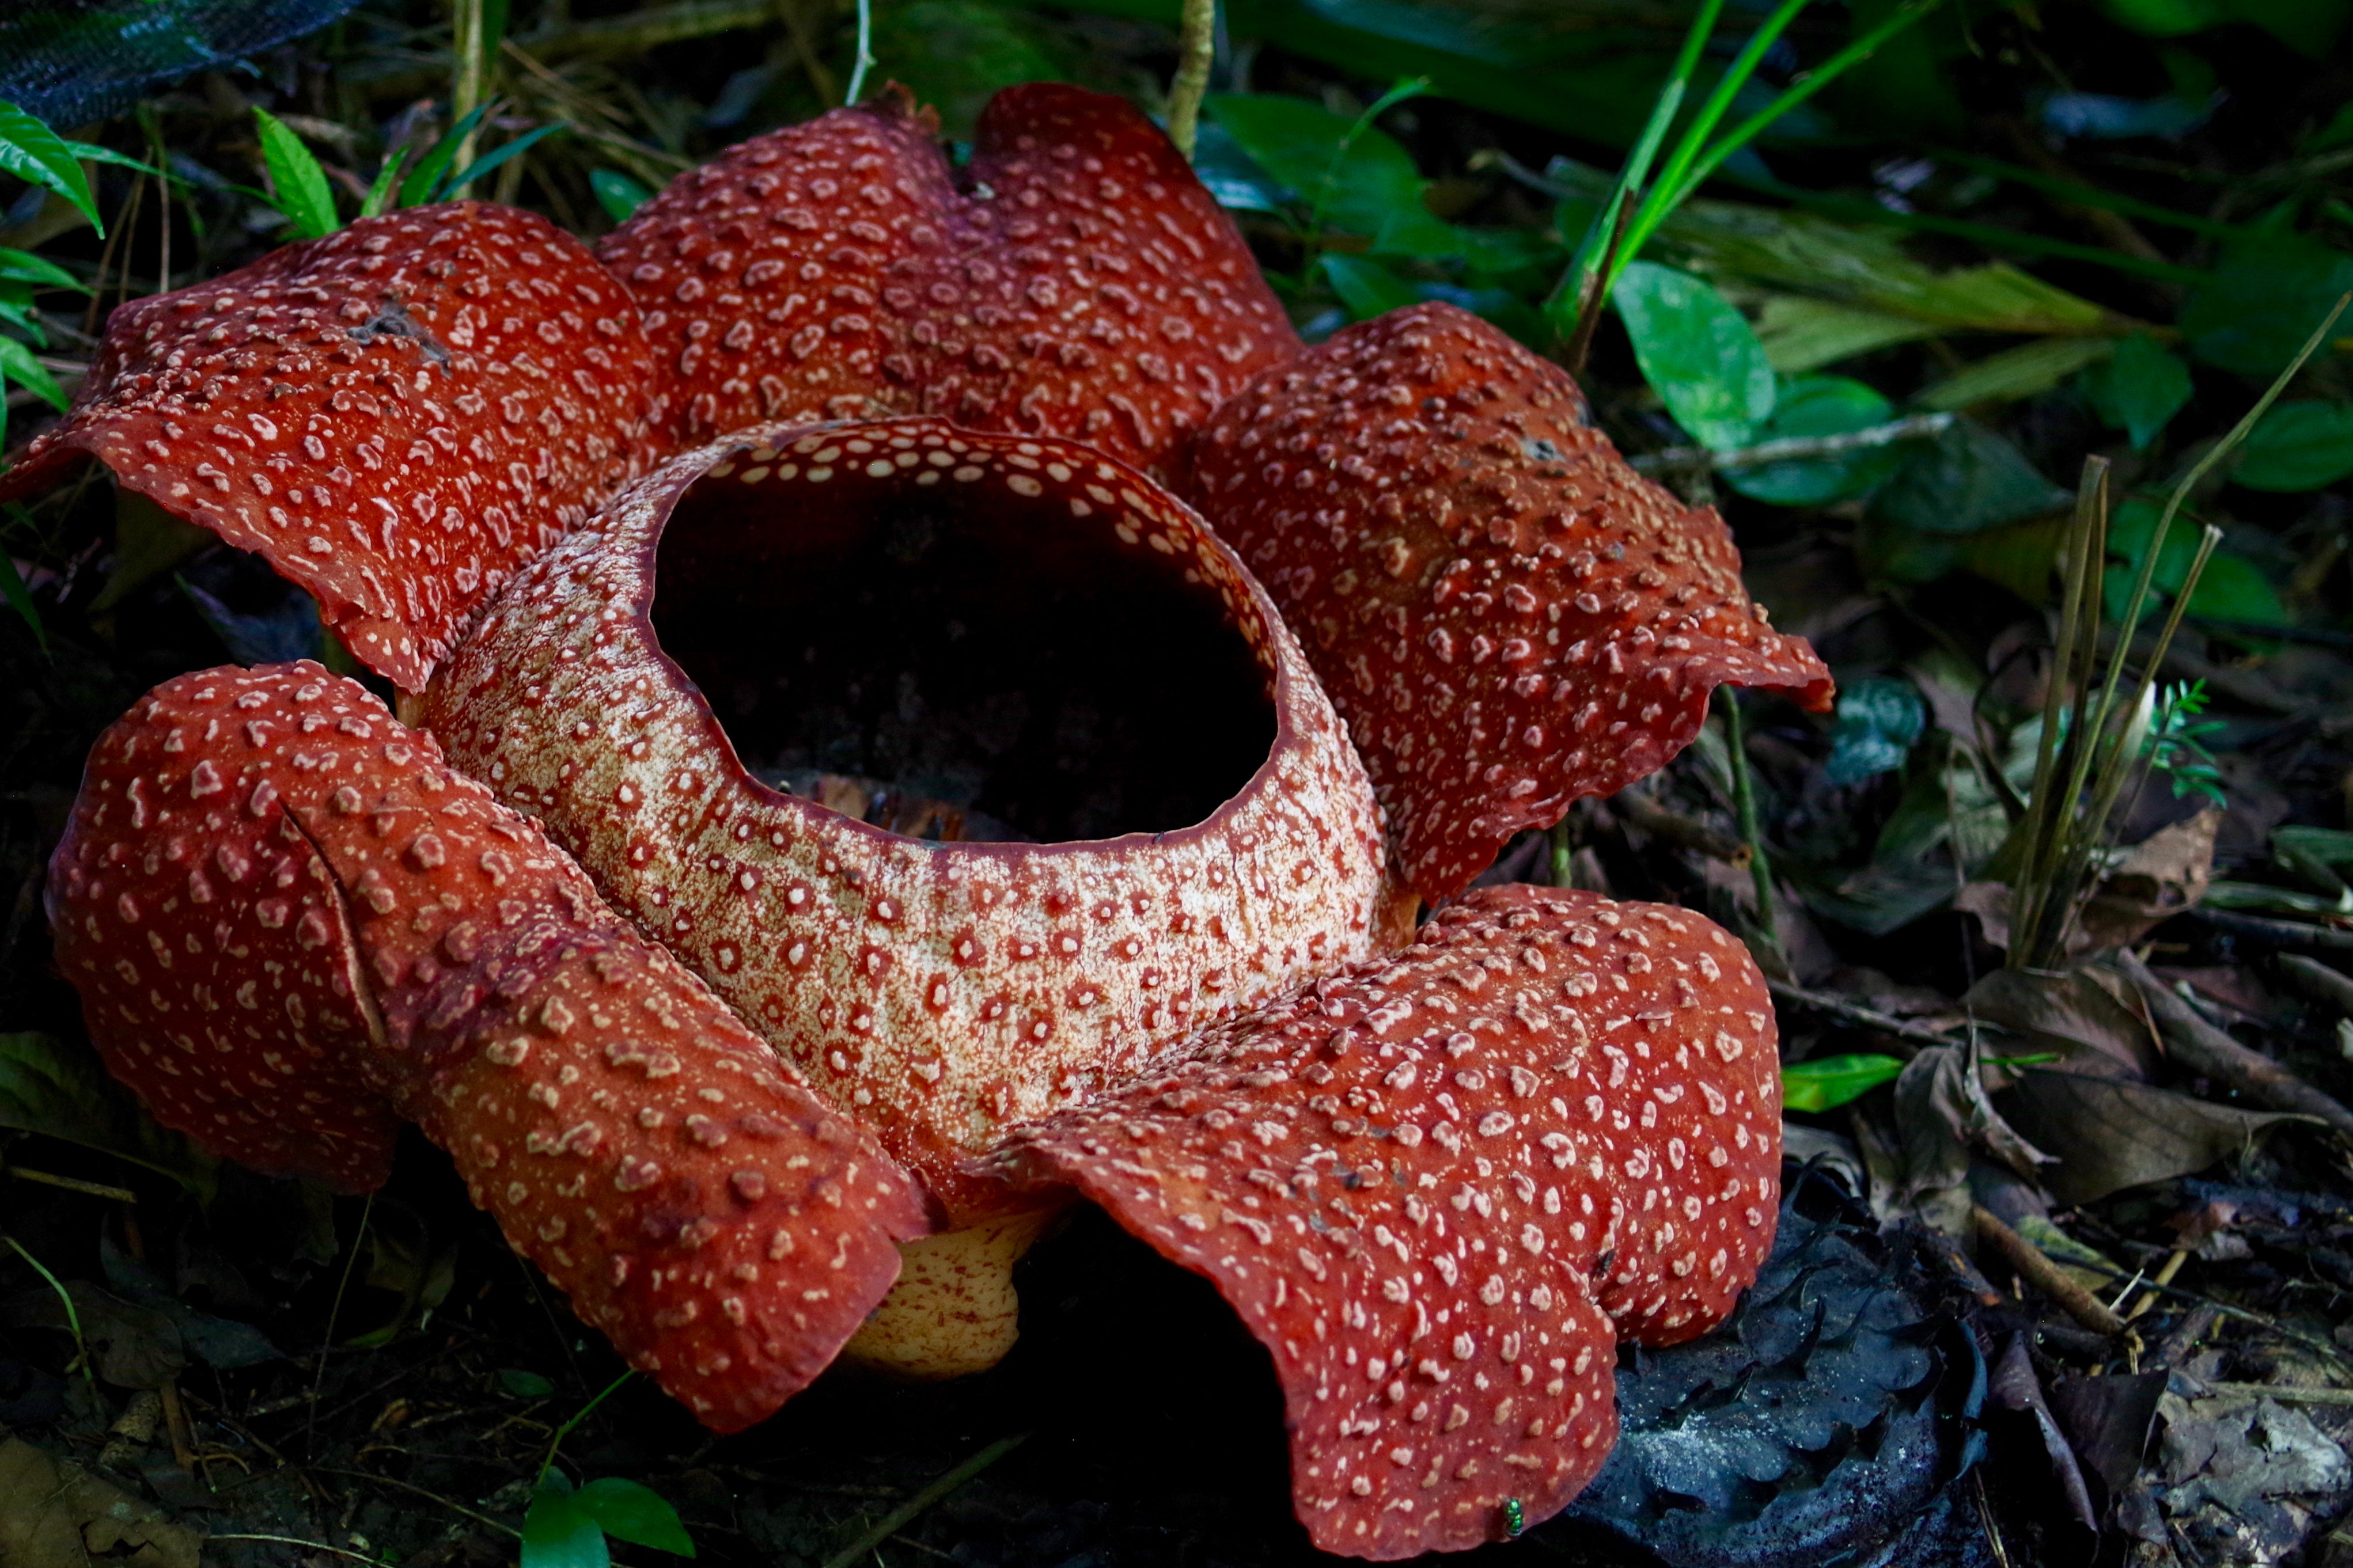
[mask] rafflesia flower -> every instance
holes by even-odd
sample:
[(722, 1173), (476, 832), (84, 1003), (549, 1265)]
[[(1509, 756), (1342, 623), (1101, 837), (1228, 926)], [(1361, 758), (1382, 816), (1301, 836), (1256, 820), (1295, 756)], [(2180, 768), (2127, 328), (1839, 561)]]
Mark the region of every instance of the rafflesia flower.
[[(958, 171), (902, 95), (753, 141), (680, 180), (593, 252), (530, 214), (466, 202), (366, 219), (219, 279), (118, 310), (81, 400), (0, 482), (23, 495), (86, 460), (307, 587), (353, 657), (402, 689), (401, 713), (313, 664), (203, 671), (159, 686), (100, 741), (48, 883), (58, 954), (109, 1065), (167, 1123), (251, 1165), (371, 1188), (405, 1119), (448, 1152), (478, 1201), (626, 1356), (720, 1431), (756, 1423), (843, 1352), (923, 1376), (987, 1366), (1011, 1341), (1010, 1264), (1056, 1209), (1082, 1196), (1219, 1289), (1269, 1350), (1289, 1406), (1298, 1512), (1321, 1548), (1380, 1559), (1471, 1545), (1562, 1507), (1609, 1449), (1615, 1343), (1681, 1341), (1723, 1319), (1770, 1247), (1780, 1148), (1775, 1028), (1762, 981), (1739, 943), (1690, 912), (1545, 889), (1465, 889), (1512, 835), (1662, 764), (1726, 680), (1828, 700), (1827, 673), (1745, 598), (1725, 526), (1634, 475), (1590, 425), (1569, 377), (1461, 310), (1422, 305), (1301, 346), (1234, 231), (1157, 130), (1114, 99), (1038, 85), (1000, 95)], [(929, 783), (930, 805), (839, 774)]]

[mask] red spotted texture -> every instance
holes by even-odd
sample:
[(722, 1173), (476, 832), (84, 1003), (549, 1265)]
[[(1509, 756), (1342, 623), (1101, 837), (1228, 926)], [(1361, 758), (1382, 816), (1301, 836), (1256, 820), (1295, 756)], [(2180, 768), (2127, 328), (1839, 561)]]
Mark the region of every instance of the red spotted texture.
[(367, 667), (414, 690), (513, 569), (562, 534), (649, 459), (646, 399), (654, 367), (633, 301), (578, 241), (529, 212), (468, 201), (364, 219), (328, 237), (287, 247), (226, 277), (119, 308), (74, 409), (0, 479), (0, 500), (36, 493), (89, 456), (106, 464), (122, 486), (250, 551), (317, 597), (322, 618)]
[(1615, 1440), (1614, 1355), (1620, 1339), (1656, 1346), (1692, 1338), (1724, 1319), (1770, 1249), (1777, 1210), (1780, 1131), (1776, 1029), (1763, 981), (1741, 943), (1696, 914), (1566, 890), (1479, 889), (1427, 922), (1410, 948), (1307, 986), (1279, 1004), (1203, 1032), (1176, 1066), (1019, 1131), (994, 1164), (1018, 1182), (1072, 1185), (1168, 1258), (1212, 1279), (1271, 1354), (1287, 1403), (1296, 1509), (1320, 1550), (1388, 1560), (1504, 1536), (1510, 1499), (1531, 1524), (1559, 1510), (1593, 1477)]
[(1346, 329), (1227, 403), (1194, 444), (1191, 498), (1274, 595), (1345, 720), (1380, 797), (1407, 879), (1433, 902), (1465, 889), (1518, 830), (1555, 823), (1577, 796), (1610, 794), (1662, 766), (1698, 732), (1712, 689), (1723, 683), (1783, 689), (1820, 710), (1833, 694), (1829, 671), (1803, 640), (1773, 633), (1741, 585), (1737, 551), (1715, 510), (1684, 508), (1664, 489), (1635, 473), (1586, 418), (1582, 396), (1567, 374), (1456, 307), (1427, 303)]
[(82, 992), (90, 1031), (111, 1068), (166, 1121), (221, 1153), (267, 1168), (305, 1171), (357, 1189), (381, 1183), (397, 1121), (412, 1119), (451, 1154), (472, 1195), (624, 1354), (717, 1430), (759, 1421), (821, 1371), (896, 1279), (896, 1241), (925, 1231), (926, 1215), (907, 1177), (854, 1125), (829, 1110), (689, 972), (628, 931), (536, 827), (444, 764), (432, 739), (402, 727), (366, 689), (306, 663), (186, 675), (159, 687), (100, 739), (48, 882), (59, 965)]
[(638, 296), (657, 355), (673, 447), (763, 422), (924, 412), (972, 427), (1065, 436), (1139, 468), (1166, 467), (1190, 433), (1251, 376), (1299, 352), (1299, 342), (1235, 229), (1161, 132), (1121, 99), (1040, 82), (1000, 92), (980, 118), (970, 163), (951, 171), (934, 141), (936, 123), (902, 91), (745, 142), (680, 178), (599, 246), (599, 257)]

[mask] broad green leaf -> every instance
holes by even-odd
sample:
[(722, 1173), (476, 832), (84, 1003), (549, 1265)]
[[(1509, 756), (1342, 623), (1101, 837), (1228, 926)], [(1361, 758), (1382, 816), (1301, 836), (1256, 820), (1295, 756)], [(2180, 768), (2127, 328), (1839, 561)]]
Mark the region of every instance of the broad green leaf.
[(0, 279), (19, 280), (35, 284), (67, 289), (85, 294), (91, 293), (90, 289), (61, 268), (41, 257), (18, 249), (0, 247)]
[(58, 194), (79, 210), (102, 237), (104, 230), (86, 177), (71, 147), (40, 121), (12, 103), (0, 101), (0, 171)]
[(37, 1032), (0, 1034), (0, 1126), (58, 1138), (121, 1157), (165, 1175), (202, 1195), (210, 1194), (216, 1181), (217, 1163), (182, 1135), (161, 1128), (114, 1082), (90, 1047)]
[(546, 1397), (554, 1391), (553, 1382), (542, 1374), (528, 1370), (509, 1368), (501, 1370), (498, 1374), (501, 1386), (507, 1394), (519, 1398), (534, 1399)]
[(1610, 296), (1627, 330), (1646, 380), (1658, 392), (1676, 422), (1704, 446), (1719, 449), (1746, 445), (1775, 407), (1776, 382), (1762, 345), (1745, 318), (1712, 287), (1695, 276), (1653, 263), (1637, 261), (1625, 267)]
[(627, 174), (608, 168), (600, 168), (591, 172), (589, 178), (591, 187), (601, 207), (617, 223), (625, 222), (654, 194), (649, 188)]
[(2180, 358), (2142, 331), (2119, 341), (2111, 358), (2086, 368), (2080, 384), (2088, 401), (2107, 426), (2126, 430), (2135, 450), (2144, 450), (2193, 393), (2190, 373)]
[(1373, 238), (1376, 250), (1395, 255), (1443, 256), (1461, 249), (1451, 227), (1428, 211), (1421, 199), (1426, 186), (1406, 148), (1376, 126), (1356, 127), (1356, 121), (1301, 98), (1270, 94), (1211, 94), (1205, 108), (1251, 159), (1326, 226)]
[(1069, 71), (1055, 47), (1056, 30), (1030, 14), (979, 0), (904, 0), (901, 4), (875, 6), (872, 45), (875, 58), (887, 63), (892, 78), (906, 85), (920, 101), (937, 110), (944, 136), (969, 140), (976, 118), (990, 97), (1008, 83), (1064, 79)]
[(26, 387), (61, 413), (68, 408), (70, 401), (56, 379), (26, 345), (12, 338), (0, 335), (0, 381), (12, 381)]
[(2049, 482), (2007, 439), (1971, 420), (1960, 419), (1932, 442), (1912, 443), (1901, 468), (1873, 494), (1870, 510), (1874, 520), (1920, 533), (1968, 534), (2065, 507), (2073, 498)]
[[(1823, 506), (1868, 492), (1899, 467), (1905, 458), (1903, 448), (1894, 445), (1829, 457), (1722, 470), (1719, 477), (1732, 488), (1757, 500), (1787, 506)], [(1894, 412), (1886, 399), (1861, 382), (1836, 376), (1802, 376), (1782, 384), (1770, 418), (1756, 436), (1760, 443), (1793, 437), (1845, 434), (1885, 422)]]
[(1938, 411), (1957, 411), (1987, 404), (2017, 401), (2047, 392), (2077, 372), (2108, 358), (2114, 349), (2113, 340), (2092, 337), (2054, 337), (2030, 342), (1996, 353), (1966, 367), (1921, 392), (1914, 400), (1923, 408)]
[(219, 542), (216, 533), (168, 512), (149, 497), (126, 487), (118, 487), (115, 495), (115, 545), (109, 580), (90, 605), (92, 613), (104, 613), (154, 579), (176, 567), (199, 552)]
[(684, 1557), (694, 1558), (697, 1550), (671, 1504), (640, 1482), (607, 1477), (586, 1483), (576, 1494), (577, 1506), (614, 1538)]
[(1926, 725), (1926, 707), (1916, 689), (1906, 679), (1873, 675), (1847, 684), (1839, 694), (1831, 736), (1831, 752), (1825, 764), (1825, 775), (1833, 784), (1850, 784), (1902, 767)]
[[(2272, 584), (2253, 562), (2225, 547), (2213, 553), (2189, 600), (2188, 612), (2191, 616), (2263, 626), (2289, 624), (2292, 619)], [(2104, 580), (2104, 596), (2107, 616), (2120, 620), (2163, 507), (2153, 497), (2131, 495), (2115, 508), (2109, 530), (2110, 563)], [(2158, 604), (2170, 599), (2186, 580), (2197, 551), (2199, 529), (2186, 518), (2175, 518), (2150, 578)]]
[(1784, 1110), (1820, 1113), (1850, 1102), (1900, 1076), (1905, 1064), (1902, 1058), (1880, 1054), (1858, 1054), (1796, 1062), (1782, 1068)]
[(2232, 243), (2211, 280), (2191, 296), (2180, 317), (2179, 328), (2194, 356), (2221, 369), (2267, 380), (2287, 365), (2342, 294), (2353, 289), (2353, 258), (2301, 234), (2256, 234)]
[(301, 238), (319, 238), (334, 232), (339, 226), (332, 193), (323, 170), (299, 136), (266, 110), (256, 106), (254, 112), (273, 193), (273, 205), (289, 218), (296, 234)]
[(505, 143), (474, 162), (448, 180), (443, 193), (448, 197), (458, 197), (470, 185), (511, 160), (521, 155), (541, 141), (569, 129), (565, 124), (556, 123), (539, 127)]
[(124, 168), (185, 186), (189, 182), (181, 176), (101, 145), (68, 139), (64, 144), (79, 161), (100, 163)]
[(2239, 451), (2235, 482), (2253, 489), (2277, 491), (2301, 491), (2320, 489), (2353, 473), (2353, 406), (2316, 401), (2296, 401), (2278, 403), (2255, 425)]
[(521, 1544), (521, 1568), (609, 1568), (610, 1558), (603, 1530), (583, 1507), (560, 1471), (551, 1470), (533, 1495), (526, 1512)]
[(401, 181), (397, 205), (404, 208), (420, 205), (438, 199), (437, 193), (462, 142), (489, 113), (493, 105), (486, 101), (470, 111), (431, 147)]
[(1410, 284), (1379, 263), (1362, 257), (1326, 253), (1318, 262), (1326, 279), (1355, 321), (1362, 321), (1393, 310), (1421, 302), (1421, 297)]

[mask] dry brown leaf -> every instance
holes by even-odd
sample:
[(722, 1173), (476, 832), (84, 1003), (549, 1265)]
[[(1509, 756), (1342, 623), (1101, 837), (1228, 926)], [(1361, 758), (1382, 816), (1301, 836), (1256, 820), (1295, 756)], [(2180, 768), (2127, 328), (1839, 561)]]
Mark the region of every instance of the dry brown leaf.
[(2070, 954), (2104, 951), (2133, 942), (2155, 926), (2194, 906), (2202, 899), (2211, 880), (2217, 834), (2225, 816), (2221, 808), (2210, 806), (2193, 816), (2160, 829), (2134, 847), (2111, 872), (2081, 912), (2066, 946)]
[(2282, 1123), (2322, 1124), (2315, 1118), (2279, 1112), (2256, 1112), (2224, 1106), (2142, 1083), (2037, 1068), (2023, 1074), (2017, 1087), (2004, 1094), (2001, 1110), (2013, 1128), (2058, 1159), (2040, 1175), (2059, 1205), (2074, 1207), (2118, 1191), (2190, 1173), (2234, 1156)]
[(1900, 1074), (1894, 1090), (1895, 1117), (1903, 1164), (1902, 1202), (1938, 1231), (1957, 1237), (1968, 1232), (1970, 1201), (1967, 1183), (1971, 1146), (1982, 1149), (2021, 1173), (2030, 1175), (2051, 1158), (2023, 1138), (1994, 1109), (1961, 1047), (1936, 1047), (1921, 1051)]
[(194, 1529), (166, 1521), (156, 1510), (127, 1492), (19, 1438), (0, 1442), (0, 1563), (8, 1568), (91, 1568), (95, 1562), (137, 1568), (198, 1568), (202, 1537)]
[(2128, 1002), (2118, 978), (2086, 966), (2063, 973), (2005, 969), (1986, 975), (1964, 996), (1964, 1003), (1978, 1018), (2024, 1037), (2035, 1050), (2059, 1053), (2063, 1070), (2103, 1077), (2145, 1080), (2153, 1076), (2159, 1059), (2154, 1034), (2135, 993)]

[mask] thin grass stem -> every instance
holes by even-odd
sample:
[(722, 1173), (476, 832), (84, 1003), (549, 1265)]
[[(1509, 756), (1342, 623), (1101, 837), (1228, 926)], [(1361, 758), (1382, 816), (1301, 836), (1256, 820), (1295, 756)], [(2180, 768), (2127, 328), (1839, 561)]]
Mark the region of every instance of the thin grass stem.
[(96, 1382), (89, 1348), (75, 1303), (70, 1294), (52, 1272), (14, 1237), (0, 1234), (0, 1239), (5, 1239), (48, 1286), (61, 1304), (69, 1331), (77, 1348), (77, 1359), (86, 1379), (94, 1390)]

